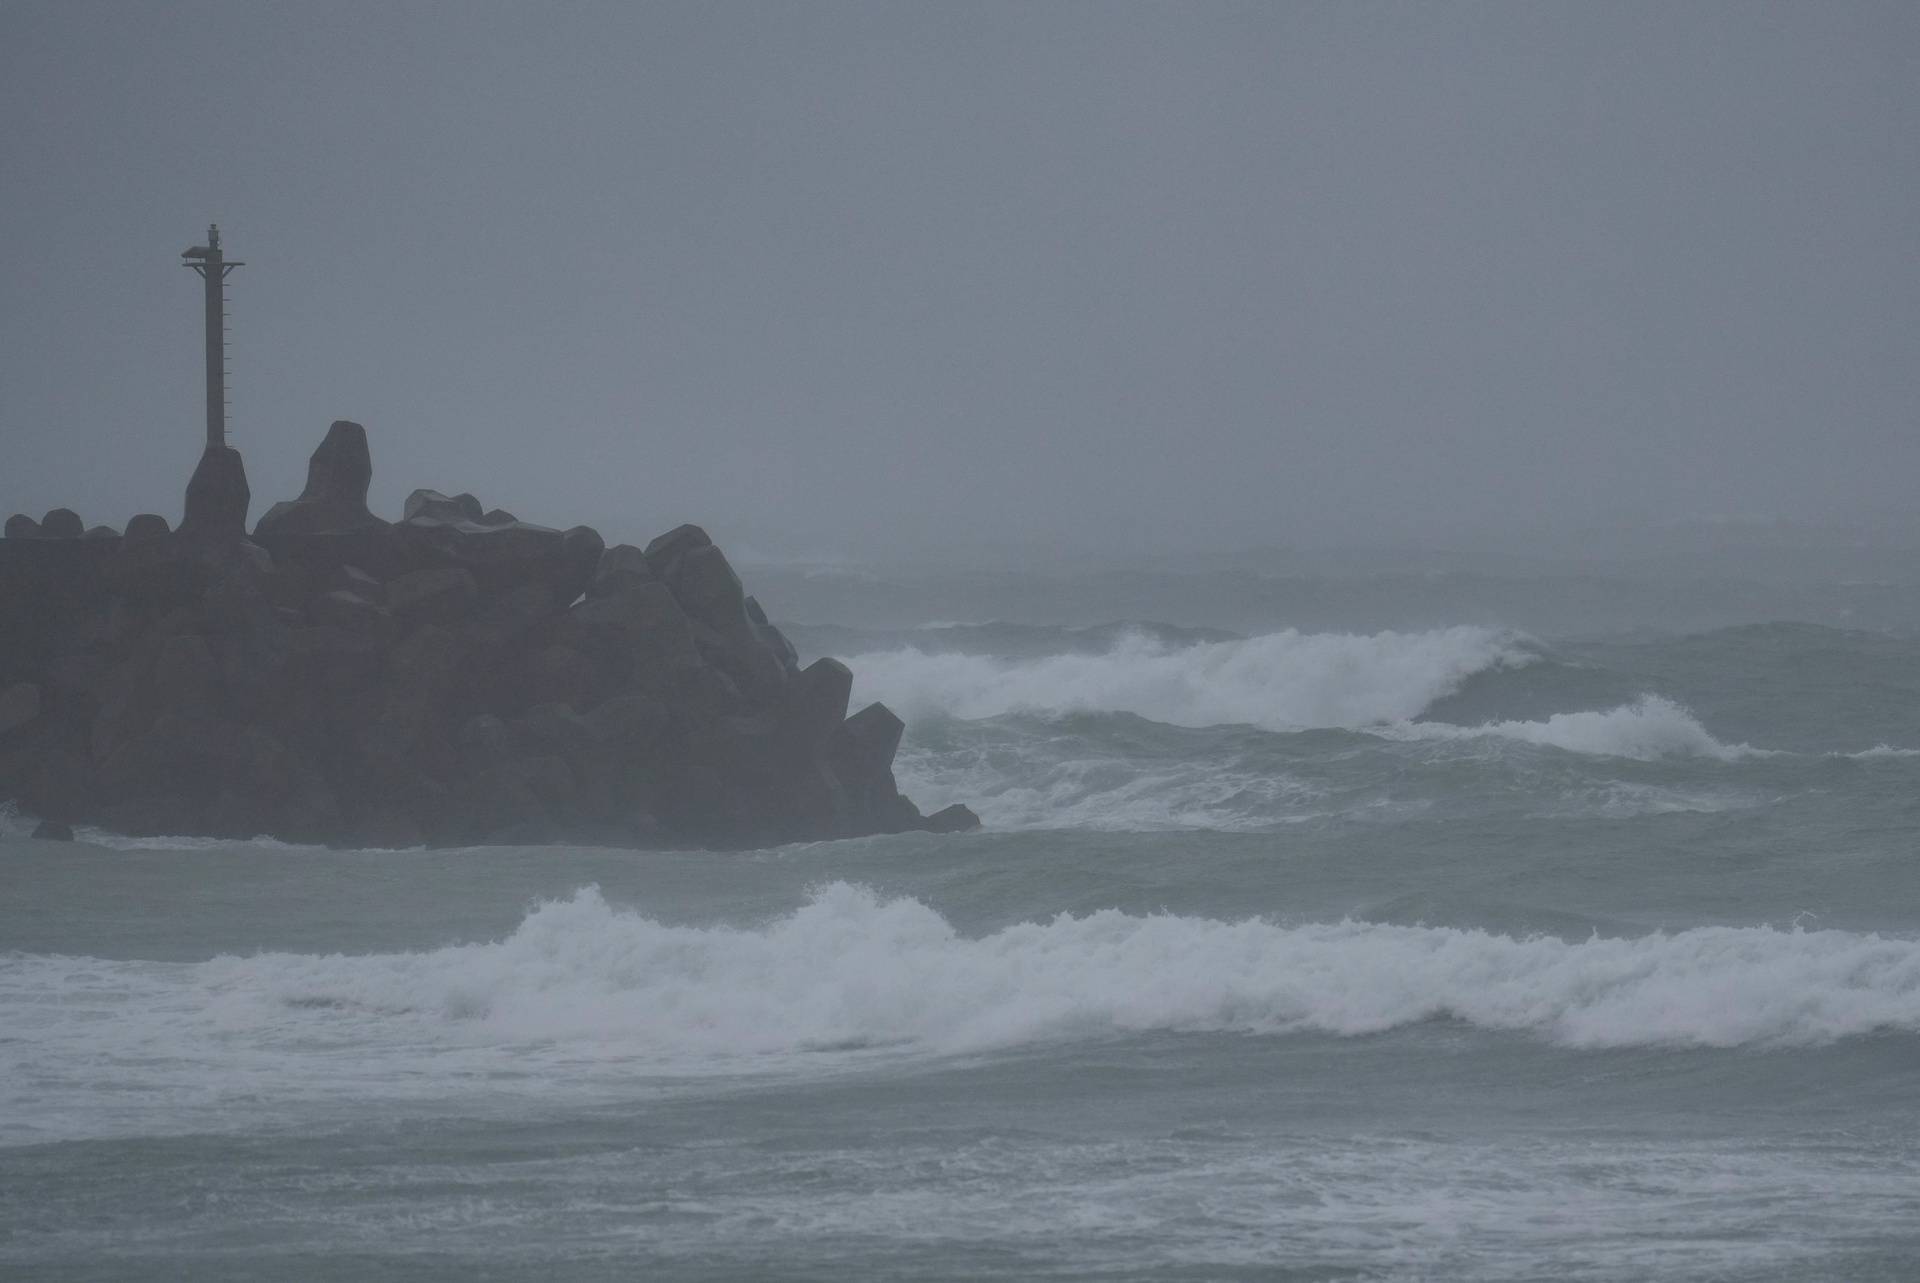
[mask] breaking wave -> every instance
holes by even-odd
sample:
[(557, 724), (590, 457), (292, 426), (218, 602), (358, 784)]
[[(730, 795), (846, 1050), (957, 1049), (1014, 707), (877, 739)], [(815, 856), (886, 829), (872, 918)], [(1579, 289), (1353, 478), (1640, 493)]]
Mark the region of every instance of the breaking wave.
[(1298, 926), (1107, 911), (1015, 925), (980, 938), (966, 938), (927, 905), (833, 882), (792, 913), (756, 928), (673, 926), (609, 906), (594, 887), (536, 907), (507, 939), (416, 954), (223, 958), (193, 968), (231, 1033), (238, 1002), (312, 1021), (374, 1019), (447, 1026), (506, 1041), (593, 1039), (598, 1054), (733, 1055), (886, 1046), (958, 1052), (1134, 1031), (1371, 1034), (1437, 1018), (1531, 1034), (1573, 1048), (1663, 1045), (1722, 1047), (1817, 1044), (1878, 1030), (1920, 1033), (1920, 942), (1871, 934), (1714, 926), (1634, 938), (1519, 938), (1473, 930), (1346, 921)]
[(1170, 646), (1143, 635), (1125, 636), (1107, 652), (1018, 659), (904, 648), (863, 654), (852, 660), (859, 700), (881, 699), (912, 723), (943, 717), (972, 721), (1020, 713), (1059, 717), (1085, 713), (1128, 713), (1166, 725), (1190, 728), (1245, 725), (1280, 733), (1319, 729), (1354, 729), (1400, 741), (1466, 741), (1493, 738), (1589, 755), (1635, 759), (1692, 758), (1730, 761), (1769, 755), (1768, 751), (1716, 739), (1689, 709), (1663, 696), (1648, 693), (1612, 708), (1555, 713), (1537, 720), (1494, 720), (1476, 725), (1414, 720), (1469, 680), (1533, 665), (1541, 656), (1536, 643), (1513, 632), (1464, 626), (1418, 633), (1306, 634), (1290, 631), (1241, 640)]
[(1715, 738), (1687, 709), (1664, 697), (1649, 695), (1611, 710), (1561, 713), (1536, 721), (1503, 721), (1468, 728), (1440, 723), (1415, 723), (1394, 729), (1395, 736), (1416, 739), (1461, 739), (1490, 736), (1586, 754), (1652, 760), (1667, 757), (1697, 757), (1728, 761), (1768, 754), (1745, 744), (1728, 745)]
[(1165, 724), (1192, 727), (1245, 723), (1270, 730), (1367, 726), (1410, 719), (1477, 671), (1532, 662), (1536, 655), (1518, 634), (1487, 628), (1463, 626), (1416, 633), (1304, 634), (1291, 630), (1248, 639), (1169, 647), (1141, 635), (1127, 636), (1103, 655), (1068, 654), (1021, 660), (903, 648), (860, 655), (848, 661), (856, 676), (858, 700), (882, 700), (910, 722), (933, 715), (975, 720), (1010, 713), (1130, 712)]
[(1260, 831), (1282, 824), (1304, 821), (1326, 812), (1328, 788), (1291, 773), (1214, 759), (1139, 761), (1109, 755), (1049, 756), (1043, 743), (1006, 761), (978, 755), (934, 752), (909, 745), (894, 762), (901, 791), (933, 808), (964, 799), (992, 830), (1069, 829), (1129, 832), (1165, 830)]

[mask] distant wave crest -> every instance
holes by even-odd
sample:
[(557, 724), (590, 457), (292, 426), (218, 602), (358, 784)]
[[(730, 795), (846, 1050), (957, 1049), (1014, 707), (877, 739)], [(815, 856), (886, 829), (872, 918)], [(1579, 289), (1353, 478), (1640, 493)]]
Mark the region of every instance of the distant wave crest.
[(1530, 664), (1540, 657), (1535, 644), (1513, 632), (1465, 626), (1415, 633), (1309, 634), (1287, 631), (1249, 639), (1169, 647), (1142, 636), (1129, 636), (1104, 654), (1064, 654), (1023, 661), (904, 648), (862, 655), (852, 661), (862, 698), (881, 699), (911, 720), (935, 716), (975, 719), (1014, 713), (1124, 712), (1183, 728), (1245, 723), (1271, 732), (1332, 728), (1364, 730), (1404, 740), (1459, 740), (1490, 737), (1591, 755), (1633, 758), (1694, 757), (1727, 761), (1765, 755), (1765, 750), (1719, 741), (1681, 704), (1651, 693), (1611, 709), (1558, 713), (1539, 720), (1496, 721), (1470, 726), (1412, 720), (1475, 674)]
[(860, 698), (883, 700), (909, 720), (938, 715), (974, 720), (1009, 713), (1129, 712), (1166, 724), (1190, 727), (1245, 723), (1270, 730), (1365, 726), (1411, 718), (1473, 674), (1495, 666), (1528, 664), (1535, 656), (1523, 637), (1503, 630), (1462, 626), (1424, 632), (1360, 634), (1305, 634), (1290, 630), (1248, 639), (1168, 647), (1142, 636), (1129, 636), (1103, 655), (1067, 654), (1019, 661), (906, 648), (864, 654), (850, 659)]
[(1768, 754), (1745, 744), (1728, 745), (1717, 739), (1684, 707), (1664, 697), (1649, 695), (1611, 710), (1561, 713), (1536, 721), (1503, 721), (1468, 728), (1439, 723), (1413, 723), (1395, 730), (1400, 737), (1419, 739), (1457, 739), (1490, 736), (1587, 754), (1650, 760), (1666, 757), (1699, 757), (1727, 761)]

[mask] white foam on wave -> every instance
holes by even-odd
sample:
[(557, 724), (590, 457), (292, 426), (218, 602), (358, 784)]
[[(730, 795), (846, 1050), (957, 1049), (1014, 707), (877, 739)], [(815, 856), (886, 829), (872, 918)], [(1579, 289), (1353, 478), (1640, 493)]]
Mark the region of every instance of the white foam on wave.
[(1411, 720), (1474, 674), (1492, 668), (1523, 665), (1537, 658), (1523, 637), (1510, 632), (1462, 626), (1419, 633), (1309, 634), (1287, 631), (1239, 641), (1168, 647), (1140, 635), (1129, 636), (1103, 655), (1069, 654), (1017, 661), (962, 654), (928, 653), (912, 648), (866, 654), (853, 659), (857, 700), (880, 699), (911, 721), (932, 716), (978, 719), (1009, 713), (1129, 712), (1165, 724), (1189, 727), (1245, 724), (1276, 731), (1328, 728), (1362, 729), (1398, 740), (1463, 740), (1492, 737), (1591, 755), (1635, 758), (1695, 757), (1726, 761), (1769, 754), (1767, 750), (1718, 741), (1686, 707), (1652, 693), (1617, 708), (1556, 714), (1538, 721), (1506, 721), (1467, 726)]
[(1551, 819), (1577, 819), (1588, 818), (1625, 819), (1674, 814), (1715, 814), (1764, 806), (1769, 799), (1766, 793), (1708, 791), (1618, 780), (1570, 791), (1543, 808), (1538, 814)]
[(1665, 697), (1647, 694), (1634, 702), (1608, 710), (1556, 714), (1539, 721), (1505, 721), (1465, 727), (1439, 723), (1411, 723), (1391, 728), (1394, 738), (1459, 740), (1480, 737), (1495, 737), (1586, 754), (1648, 760), (1670, 757), (1696, 757), (1727, 761), (1772, 754), (1742, 743), (1729, 745), (1715, 738), (1689, 710)]
[(1187, 830), (1250, 832), (1308, 819), (1322, 811), (1327, 789), (1289, 774), (1237, 769), (1216, 759), (1163, 760), (1146, 765), (1120, 756), (1055, 756), (1045, 742), (1012, 753), (936, 752), (908, 743), (893, 764), (900, 789), (929, 811), (964, 800), (991, 830), (1072, 829), (1136, 832)]
[(1495, 666), (1524, 664), (1535, 658), (1517, 634), (1488, 628), (1462, 626), (1416, 633), (1306, 634), (1291, 630), (1243, 640), (1169, 647), (1141, 635), (1127, 636), (1106, 653), (1058, 655), (1017, 661), (962, 654), (928, 653), (912, 647), (852, 657), (857, 700), (882, 700), (908, 720), (933, 716), (977, 719), (1009, 713), (1130, 712), (1159, 722), (1190, 727), (1245, 723), (1271, 730), (1363, 726), (1412, 718), (1473, 674)]
[(191, 981), (229, 1027), (248, 1010), (271, 1020), (298, 1009), (320, 1022), (346, 1015), (455, 1026), (506, 1040), (592, 1039), (649, 1051), (738, 1054), (896, 1044), (951, 1051), (1138, 1030), (1369, 1033), (1442, 1017), (1490, 1029), (1526, 1031), (1575, 1048), (1664, 1044), (1721, 1047), (1818, 1043), (1880, 1029), (1920, 1032), (1920, 941), (1828, 930), (1708, 927), (1630, 939), (1513, 938), (1480, 931), (1356, 922), (1296, 925), (1107, 911), (1020, 924), (970, 939), (916, 899), (884, 899), (866, 887), (833, 882), (791, 913), (758, 927), (668, 925), (608, 905), (594, 887), (537, 907), (502, 941), (404, 955), (227, 957), (193, 967)]
[(1814, 1045), (1877, 1031), (1920, 1033), (1920, 941), (1832, 930), (1710, 927), (1636, 938), (1523, 938), (1475, 930), (1347, 921), (1299, 925), (1106, 911), (1014, 925), (981, 937), (964, 936), (927, 905), (833, 882), (792, 912), (758, 925), (670, 925), (609, 905), (593, 887), (538, 906), (504, 939), (421, 952), (365, 955), (262, 954), (185, 964), (0, 954), (0, 1147), (64, 1138), (257, 1127), (298, 1107), (304, 1117), (362, 1117), (369, 1101), (396, 1100), (427, 1111), (485, 1109), (487, 1099), (630, 1100), (723, 1075), (840, 1072), (881, 1056), (965, 1053), (1144, 1032), (1367, 1035), (1440, 1018), (1580, 1049), (1644, 1046), (1724, 1048)]
[(999, 1046), (1043, 1038), (1140, 1030), (1372, 1033), (1443, 1016), (1491, 1029), (1530, 1031), (1573, 1047), (1815, 1043), (1884, 1028), (1920, 1032), (1920, 942), (1841, 932), (1709, 927), (1631, 939), (1518, 939), (1477, 931), (1350, 922), (1296, 926), (1110, 911), (1012, 926), (983, 938), (967, 939), (925, 904), (834, 882), (794, 912), (758, 928), (673, 926), (609, 906), (594, 888), (537, 907), (505, 941), (418, 954), (324, 958), (278, 955), (205, 963), (198, 977), (211, 993), (255, 999), (276, 1010), (291, 1003), (476, 1024), (511, 1039), (612, 1037), (663, 1051), (746, 1053), (902, 1043), (949, 1051)]

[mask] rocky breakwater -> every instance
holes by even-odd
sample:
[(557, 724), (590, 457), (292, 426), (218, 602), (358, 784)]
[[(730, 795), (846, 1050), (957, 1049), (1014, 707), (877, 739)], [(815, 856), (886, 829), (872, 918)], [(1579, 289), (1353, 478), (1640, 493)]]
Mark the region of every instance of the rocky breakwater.
[(561, 841), (729, 847), (887, 832), (970, 828), (978, 821), (962, 806), (925, 818), (896, 788), (891, 765), (903, 724), (878, 703), (847, 716), (852, 674), (833, 658), (804, 667), (703, 530), (683, 525), (646, 546), (607, 546), (592, 528), (543, 528), (461, 495), (415, 490), (396, 523), (367, 508), (372, 465), (364, 428), (336, 421), (312, 457), (305, 491), (245, 528), (250, 495), (238, 452), (209, 447), (191, 481), (181, 528), (145, 513), (121, 531), (84, 525), (70, 510), (10, 518), (0, 548), (0, 795), (57, 829), (81, 822), (131, 834), (252, 837), (371, 846)]

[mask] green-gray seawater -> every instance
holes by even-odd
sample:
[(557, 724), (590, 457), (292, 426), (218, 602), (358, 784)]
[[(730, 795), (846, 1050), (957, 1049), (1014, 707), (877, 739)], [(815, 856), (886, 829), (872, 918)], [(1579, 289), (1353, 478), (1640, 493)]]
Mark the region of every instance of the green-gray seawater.
[(989, 821), (986, 830), (724, 853), (533, 849), (338, 852), (261, 843), (29, 842), (18, 819), (0, 849), (0, 1277), (27, 1279), (488, 1278), (1913, 1279), (1920, 1261), (1920, 640), (1770, 625), (1668, 639), (1551, 644), (1486, 629), (1186, 643), (1140, 637), (1088, 655), (884, 649), (852, 661), (864, 692), (909, 715), (901, 783), (925, 807), (966, 799)]

